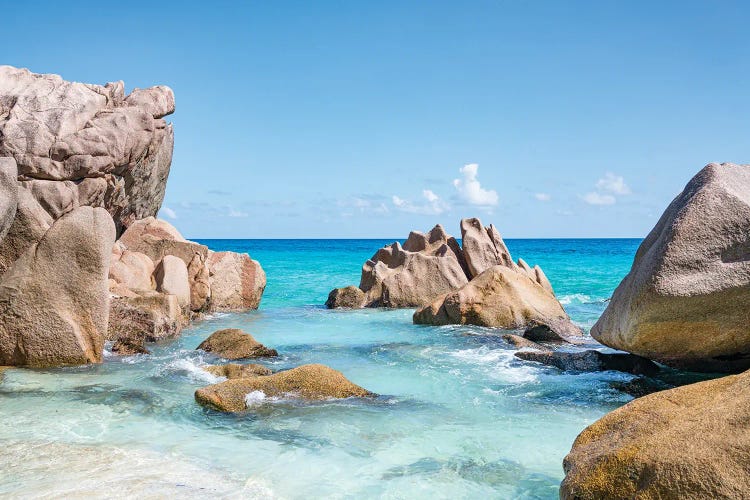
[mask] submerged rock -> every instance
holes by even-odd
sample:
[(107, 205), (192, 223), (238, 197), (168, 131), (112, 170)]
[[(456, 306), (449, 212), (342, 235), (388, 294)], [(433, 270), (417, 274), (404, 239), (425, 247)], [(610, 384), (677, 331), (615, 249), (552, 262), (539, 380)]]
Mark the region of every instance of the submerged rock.
[(635, 400), (608, 414), (584, 430), (577, 438), (564, 462), (565, 477), (560, 489), (561, 499), (640, 498), (665, 498), (698, 499), (711, 498), (734, 499), (750, 497), (750, 428), (747, 409), (750, 404), (750, 371), (741, 374), (658, 392)]
[(232, 360), (241, 359), (263, 357), (273, 357), (279, 355), (275, 349), (270, 349), (258, 342), (249, 334), (238, 329), (223, 329), (215, 332), (202, 342), (197, 348), (223, 358)]
[(647, 359), (632, 354), (622, 353), (604, 353), (594, 350), (588, 350), (577, 352), (551, 351), (542, 352), (538, 351), (523, 351), (515, 353), (516, 357), (524, 360), (537, 362), (547, 365), (553, 366), (565, 371), (593, 372), (610, 370), (619, 371), (640, 375), (653, 375), (659, 372), (659, 366)]
[(542, 351), (549, 351), (550, 349), (542, 345), (521, 336), (513, 334), (505, 334), (501, 336), (506, 342), (515, 347), (519, 349), (527, 348)]
[(582, 332), (572, 322), (557, 299), (544, 287), (525, 273), (502, 265), (496, 265), (487, 270), (460, 289), (437, 298), (430, 304), (414, 312), (413, 321), (417, 324), (444, 325), (449, 324), (468, 324), (509, 329), (526, 329), (525, 337), (531, 336), (530, 340), (561, 340), (574, 341)]
[(591, 331), (592, 336), (605, 345), (630, 352), (674, 366), (697, 371), (722, 372), (738, 371), (750, 367), (750, 209), (750, 166), (725, 163), (708, 165), (695, 176), (669, 206), (653, 229), (639, 247), (631, 270), (617, 288), (606, 310)]
[(258, 364), (244, 364), (228, 363), (230, 364), (218, 365), (212, 365), (204, 366), (203, 369), (218, 377), (224, 377), (228, 379), (247, 378), (270, 375), (274, 372), (268, 368)]
[(669, 389), (675, 387), (662, 382), (646, 377), (638, 377), (628, 381), (610, 381), (609, 386), (618, 391), (623, 392), (637, 398), (663, 390)]
[(354, 309), (363, 307), (366, 299), (364, 292), (357, 287), (353, 286), (347, 286), (347, 287), (335, 289), (331, 291), (325, 304), (329, 308), (350, 308)]
[(135, 90), (125, 97), (123, 82), (110, 83), (104, 86), (65, 81), (57, 75), (37, 74), (8, 66), (0, 66), (0, 109), (4, 118), (0, 123), (0, 157), (13, 157), (17, 163), (19, 186), (30, 194), (36, 203), (54, 220), (80, 206), (103, 207), (112, 215), (119, 233), (134, 220), (156, 215), (162, 203), (171, 162), (173, 145), (173, 129), (162, 118), (174, 111), (174, 95), (168, 87), (162, 86)]
[(11, 365), (48, 366), (93, 363), (101, 362), (104, 340), (108, 322), (109, 296), (107, 277), (111, 252), (115, 237), (115, 229), (111, 216), (101, 208), (79, 207), (56, 221), (39, 242), (32, 245), (8, 270), (0, 280), (0, 364)]
[(221, 411), (238, 412), (247, 409), (246, 397), (253, 392), (262, 397), (293, 397), (311, 400), (321, 400), (335, 398), (364, 397), (372, 397), (374, 394), (351, 382), (339, 372), (326, 366), (318, 364), (310, 364), (270, 375), (253, 378), (242, 378), (229, 380), (197, 390), (195, 394), (196, 401), (201, 404)]

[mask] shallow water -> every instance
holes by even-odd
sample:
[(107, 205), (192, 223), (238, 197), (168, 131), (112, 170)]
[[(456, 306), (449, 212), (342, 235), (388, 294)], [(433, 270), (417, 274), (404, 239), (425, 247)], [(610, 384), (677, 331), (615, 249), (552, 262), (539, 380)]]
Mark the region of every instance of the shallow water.
[[(215, 240), (203, 242), (215, 250), (246, 251), (263, 264), (269, 281), (260, 310), (248, 313), (216, 315), (185, 330), (179, 339), (153, 346), (151, 356), (107, 357), (103, 365), (49, 370), (9, 370), (0, 385), (0, 495), (31, 496), (88, 495), (162, 497), (169, 495), (268, 498), (555, 498), (563, 475), (561, 463), (578, 432), (596, 419), (633, 398), (611, 388), (608, 382), (629, 380), (632, 376), (620, 373), (572, 374), (518, 360), (499, 337), (503, 332), (487, 328), (414, 326), (410, 310), (328, 311), (321, 306), (331, 288), (358, 283), (360, 265), (387, 241), (365, 240)], [(209, 333), (225, 327), (240, 327), (282, 354), (277, 360), (261, 362), (275, 370), (307, 363), (323, 363), (343, 372), (350, 380), (382, 396), (370, 402), (356, 399), (308, 404), (290, 400), (258, 400), (245, 415), (226, 415), (199, 407), (192, 398), (195, 389), (220, 380), (198, 368), (217, 359), (194, 349)], [(508, 240), (512, 255), (542, 266), (571, 317), (587, 330), (596, 321), (616, 285), (628, 270), (639, 240)]]

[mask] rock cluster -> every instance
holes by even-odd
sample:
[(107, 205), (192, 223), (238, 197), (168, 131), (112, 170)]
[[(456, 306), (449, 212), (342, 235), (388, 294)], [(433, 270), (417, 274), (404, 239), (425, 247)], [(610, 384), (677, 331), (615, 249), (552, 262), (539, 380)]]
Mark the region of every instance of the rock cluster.
[(694, 177), (668, 207), (656, 225), (639, 247), (631, 270), (617, 288), (605, 312), (591, 330), (591, 335), (603, 344), (675, 366), (692, 370), (714, 372), (731, 372), (750, 368), (750, 231), (750, 165), (724, 164), (708, 164)]

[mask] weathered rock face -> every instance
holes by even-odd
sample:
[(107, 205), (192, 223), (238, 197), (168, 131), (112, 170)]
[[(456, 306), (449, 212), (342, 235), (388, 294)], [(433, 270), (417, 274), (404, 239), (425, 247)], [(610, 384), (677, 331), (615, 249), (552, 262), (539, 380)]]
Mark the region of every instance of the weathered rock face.
[(18, 201), (17, 167), (14, 159), (10, 158), (0, 158), (0, 242), (4, 238), (11, 226), (15, 217)]
[(335, 289), (330, 292), (325, 305), (329, 308), (360, 308), (364, 306), (365, 300), (365, 293), (357, 287), (353, 286), (349, 286), (347, 287)]
[(455, 239), (447, 234), (441, 226), (437, 225), (427, 234), (412, 231), (403, 247), (397, 242), (378, 250), (376, 254), (363, 265), (360, 288), (366, 294), (365, 305), (372, 307), (412, 307), (424, 304), (435, 296), (460, 287), (468, 281), (461, 251)]
[(18, 189), (18, 203), (15, 216), (4, 238), (0, 243), (0, 276), (22, 255), (34, 244), (40, 240), (51, 226), (53, 222), (52, 217), (46, 212), (26, 189)]
[[(118, 254), (113, 252), (109, 273), (109, 278), (131, 289), (154, 290), (155, 286), (153, 275), (155, 268), (154, 262), (146, 255), (139, 252), (135, 252), (125, 249)], [(117, 243), (114, 247), (118, 247)]]
[(604, 353), (594, 350), (575, 352), (553, 351), (526, 351), (514, 353), (516, 357), (524, 360), (537, 362), (555, 367), (565, 371), (594, 372), (611, 370), (625, 372), (640, 375), (653, 375), (659, 372), (659, 366), (647, 359), (632, 354), (622, 353)]
[(524, 337), (534, 340), (558, 340), (574, 341), (581, 333), (580, 329), (573, 324), (556, 298), (544, 287), (525, 273), (502, 265), (496, 265), (487, 270), (460, 289), (439, 297), (432, 303), (416, 311), (412, 320), (417, 324), (443, 325), (450, 324), (468, 324), (509, 329), (525, 329)]
[(12, 157), (17, 162), (19, 187), (29, 193), (34, 201), (55, 220), (79, 206), (105, 207), (112, 216), (119, 232), (133, 221), (155, 215), (161, 205), (171, 162), (173, 143), (173, 129), (162, 118), (174, 111), (174, 97), (170, 88), (162, 86), (134, 91), (125, 97), (123, 82), (110, 83), (105, 86), (68, 82), (56, 75), (37, 74), (8, 66), (0, 67), (0, 157)]
[(583, 431), (574, 442), (571, 452), (564, 460), (565, 478), (560, 489), (561, 499), (639, 498), (734, 499), (750, 497), (750, 417), (747, 410), (750, 405), (750, 371), (745, 373), (658, 392), (635, 400), (603, 417)]
[(214, 332), (196, 348), (223, 358), (232, 360), (241, 359), (263, 357), (273, 357), (278, 355), (277, 351), (266, 347), (258, 342), (249, 334), (237, 329), (225, 329)]
[(691, 180), (680, 195), (671, 203), (657, 224), (638, 249), (631, 271), (617, 288), (605, 312), (591, 330), (591, 335), (603, 344), (678, 367), (701, 371), (736, 371), (750, 367), (750, 245), (750, 165), (727, 164), (709, 164)]
[(239, 311), (258, 308), (266, 283), (266, 275), (259, 263), (251, 259), (248, 255), (231, 252), (210, 252), (208, 261), (210, 297), (209, 310), (214, 311)]
[(483, 227), (480, 220), (475, 218), (461, 220), (462, 246), (470, 277), (476, 277), (487, 269), (496, 265), (503, 265), (513, 269), (515, 266), (508, 250), (499, 233), (493, 225)]
[(519, 349), (532, 349), (540, 351), (551, 351), (548, 347), (544, 346), (519, 335), (511, 334), (505, 334), (501, 337), (509, 344)]
[(195, 399), (201, 404), (221, 411), (234, 412), (242, 411), (247, 409), (246, 399), (249, 393), (257, 393), (262, 397), (296, 397), (311, 400), (319, 400), (333, 398), (364, 397), (372, 397), (374, 394), (354, 384), (345, 378), (341, 373), (326, 366), (317, 364), (311, 364), (276, 373), (272, 375), (253, 378), (242, 378), (230, 380), (196, 390)]
[(144, 346), (145, 340), (143, 337), (127, 337), (123, 338), (119, 338), (112, 347), (112, 353), (123, 356), (129, 356), (139, 354), (150, 354), (150, 351)]
[(111, 301), (108, 329), (106, 336), (108, 340), (123, 341), (132, 344), (141, 344), (145, 341), (152, 342), (177, 335), (186, 324), (187, 320), (176, 296), (148, 290), (136, 290), (124, 289), (121, 295), (114, 292)]
[(111, 251), (115, 240), (115, 228), (111, 216), (102, 208), (80, 207), (57, 220), (38, 243), (33, 244), (7, 271), (0, 280), (0, 364), (11, 365), (46, 366), (101, 362), (109, 308), (108, 274)]
[(228, 363), (230, 364), (218, 365), (209, 365), (202, 368), (217, 377), (224, 377), (228, 379), (244, 378), (248, 378), (271, 375), (272, 371), (268, 368), (258, 364), (244, 364)]

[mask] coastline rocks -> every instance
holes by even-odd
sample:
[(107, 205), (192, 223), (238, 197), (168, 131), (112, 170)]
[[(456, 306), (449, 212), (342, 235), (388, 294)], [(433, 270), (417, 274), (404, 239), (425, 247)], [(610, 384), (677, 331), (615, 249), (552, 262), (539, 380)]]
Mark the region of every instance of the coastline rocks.
[[(131, 289), (139, 289), (150, 290), (154, 289), (155, 284), (152, 276), (155, 269), (154, 262), (147, 256), (139, 252), (135, 252), (125, 249), (118, 254), (114, 250), (112, 256), (112, 260), (109, 271), (109, 278), (119, 284)], [(117, 242), (114, 248), (120, 248)]]
[(519, 349), (532, 349), (540, 351), (550, 351), (550, 349), (542, 345), (518, 335), (512, 334), (505, 334), (501, 337), (509, 344)]
[(465, 270), (465, 264), (456, 240), (447, 234), (441, 225), (437, 225), (429, 233), (411, 232), (403, 247), (397, 242), (378, 250), (374, 256), (363, 265), (360, 288), (366, 295), (365, 304), (369, 307), (411, 307), (423, 305), (436, 296), (461, 287), (468, 281)]
[(156, 214), (162, 202), (172, 157), (173, 129), (162, 118), (174, 111), (174, 95), (168, 87), (162, 86), (134, 91), (125, 97), (123, 82), (110, 83), (104, 86), (65, 81), (58, 75), (38, 74), (8, 66), (0, 66), (0, 128), (0, 157), (13, 157), (17, 163), (19, 187), (29, 192), (38, 205), (55, 220), (79, 206), (103, 207), (111, 214), (119, 233), (133, 221)]
[(494, 265), (503, 265), (510, 268), (515, 267), (509, 252), (500, 235), (493, 225), (483, 227), (481, 221), (477, 218), (462, 219), (460, 224), (461, 230), (463, 251), (466, 261), (470, 277), (475, 277)]
[(199, 389), (195, 392), (195, 398), (198, 403), (220, 411), (231, 412), (239, 412), (248, 409), (247, 399), (260, 400), (269, 397), (293, 397), (311, 400), (335, 399), (354, 397), (374, 397), (374, 394), (351, 382), (339, 372), (326, 366), (318, 364), (310, 364), (265, 376), (234, 379)]
[(150, 352), (144, 345), (145, 339), (141, 336), (136, 338), (119, 338), (112, 347), (112, 353), (123, 356), (127, 356), (139, 354), (150, 354)]
[(218, 377), (224, 377), (228, 379), (247, 378), (270, 375), (273, 373), (270, 369), (258, 364), (244, 364), (228, 363), (230, 364), (218, 365), (212, 365), (204, 366), (203, 369)]
[(187, 266), (183, 260), (172, 255), (166, 255), (161, 261), (154, 273), (157, 290), (162, 293), (174, 295), (177, 299), (180, 307), (187, 309), (191, 301), (191, 293)]
[(175, 295), (165, 294), (150, 290), (136, 290), (124, 289), (119, 296), (116, 292), (112, 294), (107, 333), (106, 338), (110, 340), (141, 344), (145, 341), (152, 342), (165, 338), (176, 336), (188, 322)]
[(215, 332), (202, 342), (196, 349), (211, 353), (219, 357), (232, 360), (262, 357), (275, 357), (279, 353), (274, 349), (270, 349), (259, 343), (249, 334), (237, 329), (223, 329)]
[(362, 290), (354, 286), (347, 286), (347, 287), (335, 289), (331, 291), (325, 304), (329, 308), (349, 308), (354, 309), (363, 307), (366, 299), (365, 294)]
[(511, 329), (525, 329), (524, 337), (531, 340), (562, 341), (576, 342), (576, 337), (581, 335), (580, 329), (573, 324), (554, 295), (527, 274), (502, 265), (496, 265), (487, 270), (460, 289), (437, 298), (430, 304), (416, 311), (413, 317), (414, 323), (433, 325), (464, 324)]
[(18, 201), (17, 166), (14, 158), (0, 158), (0, 242), (4, 238), (11, 226), (15, 217)]
[(555, 367), (564, 371), (593, 372), (613, 370), (640, 375), (653, 375), (659, 372), (659, 366), (647, 359), (632, 354), (622, 353), (604, 353), (594, 350), (588, 350), (579, 352), (548, 351), (544, 352), (536, 351), (523, 351), (515, 353), (515, 356), (523, 360), (536, 362)]
[(605, 416), (584, 430), (577, 438), (564, 462), (565, 477), (560, 489), (561, 499), (638, 498), (677, 498), (692, 499), (715, 498), (730, 499), (750, 497), (750, 428), (747, 411), (750, 400), (750, 372), (658, 392), (635, 400)]
[(6, 272), (0, 280), (0, 364), (11, 365), (44, 366), (81, 364), (101, 362), (105, 334), (108, 321), (109, 297), (107, 277), (111, 252), (115, 237), (115, 227), (111, 217), (103, 208), (79, 207), (56, 221), (39, 242), (31, 246)]
[(18, 202), (14, 218), (4, 237), (0, 243), (0, 275), (6, 272), (11, 265), (33, 245), (41, 239), (53, 223), (52, 217), (46, 212), (26, 189), (18, 189), (17, 196)]
[(656, 225), (639, 247), (631, 270), (617, 288), (605, 312), (591, 330), (592, 336), (605, 345), (630, 352), (683, 369), (712, 372), (731, 372), (750, 368), (750, 225), (750, 165), (708, 164), (694, 177), (668, 207)]
[(207, 262), (208, 266), (210, 295), (209, 310), (214, 312), (219, 311), (240, 311), (258, 308), (266, 283), (266, 275), (259, 263), (251, 259), (249, 255), (225, 251), (223, 252), (210, 252)]

